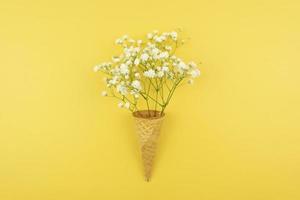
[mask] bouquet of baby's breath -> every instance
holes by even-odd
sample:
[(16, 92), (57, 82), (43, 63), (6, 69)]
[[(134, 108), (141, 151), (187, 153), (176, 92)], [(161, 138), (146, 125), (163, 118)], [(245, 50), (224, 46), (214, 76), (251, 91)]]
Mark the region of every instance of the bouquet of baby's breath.
[(102, 71), (106, 76), (105, 80), (107, 89), (101, 93), (103, 96), (112, 97), (118, 99), (118, 106), (130, 110), (135, 118), (141, 145), (142, 156), (144, 164), (146, 181), (150, 179), (152, 166), (156, 143), (165, 110), (169, 103), (175, 91), (180, 84), (187, 83), (192, 84), (194, 78), (198, 77), (200, 73), (196, 63), (192, 61), (187, 63), (175, 55), (177, 49), (184, 44), (184, 39), (179, 36), (179, 31), (165, 32), (161, 33), (156, 31), (147, 34), (146, 38), (136, 40), (131, 38), (126, 35), (116, 40), (116, 44), (120, 46), (123, 50), (119, 56), (113, 56), (111, 61), (94, 66), (94, 72)]
[(184, 40), (179, 37), (178, 31), (167, 32), (159, 33), (157, 30), (147, 34), (146, 40), (134, 40), (126, 35), (116, 40), (116, 44), (123, 48), (122, 53), (118, 56), (113, 56), (111, 61), (97, 65), (93, 68), (96, 72), (101, 71), (107, 76), (105, 80), (108, 89), (102, 92), (103, 96), (113, 97), (119, 100), (118, 107), (125, 108), (133, 112), (141, 110), (144, 110), (143, 105), (147, 108), (149, 116), (152, 110), (156, 111), (153, 113), (163, 114), (173, 95), (178, 86), (185, 81), (188, 83), (193, 83), (193, 79), (201, 74), (196, 63), (192, 61), (187, 63), (175, 55), (177, 49), (184, 44)]

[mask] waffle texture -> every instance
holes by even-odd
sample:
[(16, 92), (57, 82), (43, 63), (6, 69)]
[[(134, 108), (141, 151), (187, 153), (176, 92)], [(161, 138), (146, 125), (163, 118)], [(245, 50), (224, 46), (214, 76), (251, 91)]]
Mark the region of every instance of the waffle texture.
[(160, 133), (160, 129), (163, 121), (164, 116), (159, 113), (160, 112), (155, 111), (151, 111), (145, 110), (147, 111), (138, 111), (134, 113), (133, 114), (133, 115), (135, 119), (136, 129), (138, 135), (141, 151), (142, 159), (144, 167), (144, 171), (145, 179), (146, 181), (150, 181), (155, 154), (158, 138)]

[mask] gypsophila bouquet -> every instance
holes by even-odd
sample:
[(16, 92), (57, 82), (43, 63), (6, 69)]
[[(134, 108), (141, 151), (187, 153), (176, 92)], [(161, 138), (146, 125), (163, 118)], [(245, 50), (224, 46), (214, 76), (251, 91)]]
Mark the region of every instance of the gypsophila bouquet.
[(118, 56), (113, 56), (111, 61), (100, 64), (94, 67), (94, 72), (102, 71), (105, 75), (105, 81), (107, 88), (101, 95), (115, 98), (119, 101), (118, 106), (130, 110), (133, 114), (136, 126), (137, 133), (139, 140), (144, 169), (145, 180), (150, 181), (155, 154), (156, 146), (160, 132), (161, 126), (165, 115), (164, 112), (170, 101), (175, 91), (181, 84), (188, 83), (193, 83), (193, 79), (199, 76), (200, 72), (196, 63), (191, 61), (187, 63), (175, 55), (177, 49), (184, 44), (184, 40), (179, 35), (179, 31), (165, 32), (161, 33), (156, 30), (146, 35), (145, 39), (134, 40), (126, 35), (116, 40), (116, 44), (122, 48), (122, 53)]
[(200, 72), (195, 62), (186, 62), (179, 58), (175, 54), (177, 49), (184, 44), (184, 40), (179, 35), (179, 31), (165, 32), (161, 33), (156, 30), (147, 34), (145, 38), (136, 40), (125, 35), (114, 42), (123, 49), (119, 56), (113, 56), (111, 61), (94, 66), (94, 72), (102, 71), (106, 76), (105, 81), (108, 89), (102, 92), (102, 96), (113, 97), (119, 100), (118, 106), (134, 112), (147, 109), (150, 116), (152, 110), (155, 116), (156, 113), (163, 114), (178, 86), (183, 83), (193, 83), (193, 79), (199, 76)]

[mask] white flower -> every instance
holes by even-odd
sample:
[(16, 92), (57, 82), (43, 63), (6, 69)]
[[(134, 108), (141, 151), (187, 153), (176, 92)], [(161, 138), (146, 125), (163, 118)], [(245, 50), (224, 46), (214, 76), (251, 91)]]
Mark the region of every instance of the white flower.
[(150, 42), (148, 42), (147, 45), (149, 48), (155, 48), (155, 44), (154, 44)]
[(107, 82), (111, 85), (113, 85), (117, 84), (118, 78), (118, 76), (115, 76), (110, 80)]
[(184, 70), (187, 69), (187, 66), (184, 62), (180, 61), (177, 66), (180, 70)]
[(116, 56), (113, 56), (112, 58), (113, 62), (117, 63), (118, 62), (120, 61), (120, 58)]
[(123, 102), (119, 102), (118, 105), (119, 108), (123, 108), (124, 105)]
[(192, 61), (188, 63), (189, 66), (193, 68), (196, 68), (197, 66), (198, 65), (194, 62)]
[(133, 43), (135, 43), (135, 40), (131, 39), (129, 39), (128, 42)]
[(140, 59), (136, 58), (134, 61), (134, 64), (135, 66), (139, 65), (140, 61)]
[(123, 39), (119, 38), (115, 41), (115, 44), (120, 45), (124, 42)]
[(151, 52), (152, 55), (156, 55), (161, 51), (157, 48), (153, 48)]
[(120, 66), (120, 73), (125, 75), (129, 73), (129, 70), (127, 65), (122, 63)]
[(159, 59), (159, 56), (156, 54), (151, 57), (155, 60)]
[(164, 37), (160, 36), (162, 37), (155, 37), (155, 41), (159, 43), (162, 43), (160, 42), (164, 41)]
[(143, 41), (141, 40), (137, 40), (137, 44), (140, 45), (141, 45)]
[(93, 68), (94, 72), (98, 72), (101, 68), (101, 66), (99, 65), (97, 65)]
[(150, 56), (146, 53), (145, 53), (143, 54), (142, 54), (140, 58), (141, 58), (142, 61), (147, 61), (149, 57)]
[(152, 33), (148, 33), (147, 36), (148, 39), (152, 39), (153, 38), (153, 34)]
[(120, 84), (116, 86), (118, 87), (116, 88), (118, 92), (122, 95), (126, 95), (127, 94), (127, 90), (126, 86), (122, 85), (124, 84)]
[(139, 73), (135, 73), (134, 75), (136, 78), (140, 78), (140, 74)]
[(177, 32), (174, 31), (170, 33), (172, 39), (176, 41), (178, 36)]
[(128, 102), (126, 102), (124, 106), (127, 110), (128, 109), (130, 108), (130, 103)]
[(127, 58), (131, 57), (132, 53), (131, 55), (132, 51), (132, 48), (124, 48), (124, 50), (123, 50), (126, 58)]
[(140, 81), (136, 80), (134, 80), (131, 84), (132, 87), (138, 90), (141, 90), (141, 86)]
[[(144, 88), (143, 79), (157, 80), (167, 79), (167, 81), (176, 83), (177, 80), (184, 79), (185, 83), (192, 84), (195, 77), (199, 76), (200, 72), (195, 62), (187, 62), (174, 55), (174, 45), (182, 42), (179, 36), (180, 31), (175, 30), (171, 32), (161, 32), (155, 31), (148, 33), (145, 40), (140, 40), (129, 37), (125, 35), (119, 38), (115, 41), (122, 49), (121, 55), (113, 56), (110, 60), (110, 62), (101, 63), (93, 68), (94, 72), (102, 71), (107, 74), (105, 83), (107, 87), (106, 91), (100, 92), (102, 96), (114, 96), (114, 92), (121, 100), (117, 103), (120, 108), (125, 108), (130, 110), (134, 110), (136, 102), (145, 98), (141, 92)], [(165, 87), (165, 81), (163, 81), (161, 85), (158, 85), (159, 88)], [(150, 87), (150, 95), (156, 88)], [(125, 100), (128, 96), (129, 100)]]
[(170, 46), (165, 46), (165, 49), (169, 51), (173, 50), (172, 49), (172, 47)]
[(103, 96), (107, 96), (108, 95), (107, 91), (102, 91), (101, 94)]
[(160, 78), (164, 76), (164, 72), (162, 71), (158, 71), (157, 73), (157, 77), (161, 77)]
[(196, 77), (200, 76), (200, 70), (199, 69), (195, 69), (191, 71), (190, 74), (192, 78), (196, 78)]
[(159, 55), (160, 51), (158, 48), (153, 48), (151, 51), (152, 58), (156, 60), (157, 59), (159, 59)]
[(164, 59), (169, 57), (169, 53), (166, 51), (161, 53), (160, 52), (159, 57), (162, 59)]
[(125, 64), (128, 66), (132, 64), (132, 61), (131, 60), (127, 60)]
[(144, 76), (150, 78), (154, 78), (155, 76), (155, 71), (152, 69), (150, 69), (144, 72)]
[(163, 42), (164, 41), (167, 39), (165, 35), (161, 35), (163, 36), (160, 36)]
[(120, 70), (119, 68), (114, 68), (109, 71), (113, 74), (119, 74)]
[(135, 53), (138, 53), (140, 50), (140, 48), (138, 47), (136, 47), (133, 49)]
[(164, 72), (168, 72), (169, 70), (170, 69), (166, 66), (163, 66), (161, 70)]

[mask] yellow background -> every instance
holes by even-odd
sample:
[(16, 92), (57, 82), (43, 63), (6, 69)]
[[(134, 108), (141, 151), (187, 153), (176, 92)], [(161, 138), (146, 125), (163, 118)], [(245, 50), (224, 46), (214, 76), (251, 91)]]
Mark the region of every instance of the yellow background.
[[(246, 1), (230, 0), (226, 1), (206, 0), (162, 1), (158, 0), (140, 1), (136, 0), (116, 1), (75, 1), (67, 0), (39, 1), (29, 0), (25, 1), (1, 0), (0, 6), (0, 200), (60, 200), (139, 199), (270, 200), (293, 200), (300, 199), (300, 46), (300, 2), (296, 0), (250, 0)], [(202, 75), (193, 87), (187, 86), (178, 90), (168, 108), (159, 146), (152, 182), (144, 182), (141, 162), (131, 117), (129, 113), (117, 108), (116, 103), (99, 95), (103, 87), (102, 78), (91, 70), (94, 65), (107, 60), (115, 52), (114, 39), (125, 33), (138, 37), (149, 31), (156, 29), (168, 31), (181, 26), (185, 34), (191, 37), (191, 41), (179, 52), (182, 57), (202, 61), (201, 69)]]

